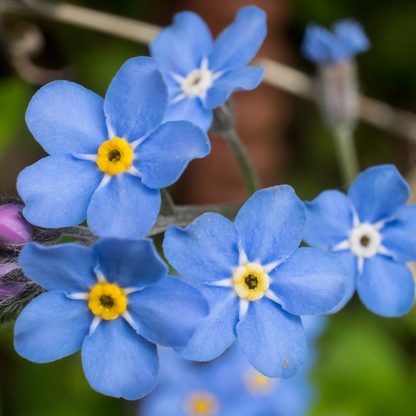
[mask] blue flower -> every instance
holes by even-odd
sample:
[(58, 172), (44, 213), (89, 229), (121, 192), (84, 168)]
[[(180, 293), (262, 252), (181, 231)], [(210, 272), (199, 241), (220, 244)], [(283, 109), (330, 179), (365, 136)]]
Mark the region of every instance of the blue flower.
[(161, 381), (155, 391), (141, 402), (139, 415), (144, 416), (243, 416), (300, 416), (306, 414), (313, 396), (313, 388), (307, 381), (305, 377), (297, 376), (290, 380), (278, 380), (265, 377), (251, 367), (238, 348), (232, 347), (222, 356), (215, 360), (205, 364), (197, 364), (184, 360), (170, 350), (160, 351), (161, 367), (160, 377)]
[(164, 252), (171, 265), (185, 278), (199, 283), (198, 288), (207, 299), (210, 307), (210, 315), (199, 324), (187, 348), (179, 348), (178, 352), (185, 358), (198, 361), (208, 361), (218, 356), (238, 338), (241, 349), (253, 367), (266, 376), (287, 378), (293, 376), (304, 362), (307, 348), (300, 315), (321, 314), (336, 306), (345, 294), (346, 276), (347, 272), (340, 261), (333, 255), (324, 251), (308, 248), (297, 249), (302, 239), (306, 218), (306, 209), (290, 186), (283, 185), (258, 191), (245, 204), (238, 213), (234, 224), (220, 215), (212, 213), (202, 215), (184, 229), (171, 225), (165, 233)]
[(367, 51), (371, 45), (361, 25), (353, 19), (345, 19), (335, 23), (332, 28), (332, 32), (321, 26), (314, 24), (310, 24), (307, 26), (303, 42), (301, 46), (301, 51), (304, 57), (315, 64), (322, 64), (326, 65), (339, 63), (343, 61), (350, 60), (357, 54)]
[(24, 170), (19, 176), (17, 185), (19, 193), (26, 204), (24, 214), (29, 223), (48, 228), (57, 228), (79, 224), (87, 218), (90, 229), (98, 236), (129, 238), (141, 238), (151, 229), (157, 217), (161, 202), (159, 189), (170, 185), (178, 179), (190, 160), (206, 156), (210, 150), (208, 138), (202, 130), (188, 122), (170, 122), (161, 125), (167, 105), (167, 87), (153, 59), (146, 57), (129, 59), (121, 68), (109, 86), (105, 100), (79, 85), (64, 81), (53, 82), (40, 89), (35, 95), (29, 105), (26, 116), (27, 125), (36, 139), (50, 155)]
[(308, 214), (305, 236), (305, 240), (309, 245), (331, 251), (341, 259), (349, 270), (349, 274), (346, 294), (343, 300), (333, 311), (339, 310), (349, 301), (356, 289), (361, 300), (368, 309), (377, 314), (389, 317), (399, 316), (407, 313), (413, 304), (415, 292), (415, 284), (410, 270), (406, 267), (405, 262), (416, 261), (416, 205), (405, 205), (410, 195), (409, 187), (394, 165), (383, 165), (370, 168), (360, 174), (349, 189), (348, 196), (336, 190), (324, 191), (313, 202), (306, 202)]
[(138, 399), (149, 393), (156, 386), (159, 366), (156, 344), (175, 347), (186, 346), (197, 324), (208, 312), (206, 301), (196, 289), (175, 277), (166, 276), (167, 267), (157, 254), (151, 240), (123, 240), (109, 238), (101, 239), (91, 248), (70, 244), (47, 247), (34, 243), (28, 243), (23, 249), (19, 258), (20, 266), (28, 277), (49, 291), (36, 298), (23, 310), (15, 325), (15, 348), (21, 356), (38, 363), (50, 362), (71, 354), (82, 348), (82, 361), (85, 374), (92, 387), (103, 394), (130, 399)]
[(206, 24), (197, 14), (190, 12), (182, 12), (175, 15), (173, 25), (161, 31), (156, 38), (150, 45), (151, 54), (164, 74), (169, 90), (169, 104), (166, 115), (164, 120), (188, 120), (208, 131), (213, 119), (212, 110), (224, 103), (234, 91), (255, 89), (259, 84), (265, 72), (264, 68), (246, 66), (252, 59), (261, 45), (266, 35), (266, 15), (262, 10), (254, 6), (249, 6), (241, 9), (237, 14), (235, 22), (226, 28), (214, 42)]

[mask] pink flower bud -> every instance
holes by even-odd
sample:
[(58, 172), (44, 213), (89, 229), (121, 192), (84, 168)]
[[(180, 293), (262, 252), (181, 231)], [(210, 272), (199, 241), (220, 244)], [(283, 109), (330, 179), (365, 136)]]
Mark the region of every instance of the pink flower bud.
[(25, 205), (17, 202), (11, 202), (0, 206), (0, 248), (6, 248), (10, 246), (24, 244), (31, 240), (33, 233), (33, 226), (20, 215)]

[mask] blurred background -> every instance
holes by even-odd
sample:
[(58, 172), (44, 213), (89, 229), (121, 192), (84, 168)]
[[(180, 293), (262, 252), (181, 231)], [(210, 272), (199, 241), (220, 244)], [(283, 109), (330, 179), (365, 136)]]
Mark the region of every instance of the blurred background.
[[(71, 3), (164, 26), (170, 25), (174, 12), (193, 9), (207, 22), (215, 36), (232, 21), (238, 8), (254, 3), (268, 12), (268, 36), (259, 54), (311, 74), (315, 72), (314, 67), (300, 56), (299, 49), (306, 23), (313, 21), (328, 27), (337, 19), (354, 17), (362, 23), (372, 44), (370, 51), (358, 57), (361, 92), (397, 107), (416, 112), (416, 57), (413, 46), (416, 35), (416, 3), (412, 0), (251, 0), (67, 0)], [(27, 129), (23, 118), (30, 99), (40, 86), (55, 79), (66, 79), (77, 82), (103, 96), (112, 78), (123, 63), (131, 57), (148, 54), (148, 48), (130, 41), (42, 18), (0, 13), (0, 194), (16, 195), (16, 176), (24, 168), (46, 155)], [(344, 309), (330, 318), (328, 328), (319, 342), (318, 362), (312, 373), (312, 380), (319, 391), (309, 414), (335, 416), (416, 415), (416, 310), (402, 318), (388, 319), (372, 315), (355, 297)], [(248, 148), (261, 177), (263, 187), (286, 183), (292, 185), (301, 199), (312, 199), (325, 189), (347, 189), (339, 176), (332, 137), (320, 119), (316, 105), (263, 84), (257, 90), (233, 94), (236, 105), (236, 128)], [(83, 375), (79, 354), (49, 364), (37, 365), (18, 356), (13, 349), (12, 327), (0, 328), (0, 414), (5, 416), (134, 415), (137, 404), (103, 396), (91, 389)], [(171, 190), (177, 204), (217, 203), (245, 200), (244, 187), (236, 164), (221, 138), (211, 136), (212, 152), (207, 158), (193, 162)], [(356, 131), (356, 142), (362, 169), (378, 164), (393, 163), (408, 179), (416, 160), (416, 143), (360, 123)]]

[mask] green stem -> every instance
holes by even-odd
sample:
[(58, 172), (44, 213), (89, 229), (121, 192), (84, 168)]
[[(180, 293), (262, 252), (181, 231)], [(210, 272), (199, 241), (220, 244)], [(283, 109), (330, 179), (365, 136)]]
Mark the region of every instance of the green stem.
[(221, 205), (193, 205), (175, 206), (175, 216), (169, 216), (159, 215), (155, 224), (147, 235), (149, 237), (163, 232), (167, 229), (169, 225), (174, 225), (182, 227), (185, 227), (199, 216), (209, 212), (213, 212), (218, 213), (231, 220), (234, 220), (242, 204), (225, 204)]
[(233, 128), (222, 133), (222, 136), (226, 142), (229, 148), (233, 154), (240, 168), (247, 193), (250, 196), (260, 188), (260, 180), (252, 162), (247, 149), (235, 130)]
[(356, 178), (360, 171), (354, 140), (353, 129), (345, 125), (333, 129), (333, 134), (335, 141), (337, 155), (340, 172), (343, 182), (349, 186)]

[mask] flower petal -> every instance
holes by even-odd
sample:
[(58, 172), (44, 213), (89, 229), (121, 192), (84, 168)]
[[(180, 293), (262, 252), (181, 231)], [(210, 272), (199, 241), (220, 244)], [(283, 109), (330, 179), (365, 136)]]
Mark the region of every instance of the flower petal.
[(345, 294), (346, 288), (347, 271), (344, 265), (336, 256), (331, 253), (312, 248), (299, 248), (285, 261), (274, 269), (270, 274), (272, 281), (270, 288), (275, 295), (282, 301), (282, 308), (290, 313), (297, 315), (308, 315), (321, 314), (329, 311), (339, 303)]
[(376, 255), (369, 259), (365, 259), (363, 274), (358, 276), (357, 285), (357, 289), (360, 299), (369, 310), (379, 315), (387, 317), (394, 317), (406, 314), (410, 309), (413, 304), (415, 295), (415, 285), (412, 274), (405, 264), (396, 263), (389, 259), (381, 255)]
[(86, 301), (74, 300), (67, 298), (64, 292), (57, 291), (42, 294), (33, 300), (22, 312), (16, 322), (14, 332), (15, 337), (14, 344), (17, 352), (22, 356), (32, 361), (39, 363), (51, 362), (72, 354), (80, 349), (84, 339), (88, 334), (93, 318)]
[(389, 252), (393, 254), (395, 260), (402, 262), (412, 262), (416, 261), (416, 233), (413, 231), (416, 230), (416, 205), (407, 205), (399, 208), (394, 214), (394, 216), (399, 219), (387, 223), (381, 230), (382, 240), (382, 244)]
[(235, 225), (241, 238), (241, 244), (250, 262), (259, 260), (261, 264), (267, 264), (284, 259), (291, 255), (299, 245), (302, 239), (306, 220), (306, 210), (304, 205), (296, 195), (292, 187), (284, 185), (264, 189), (256, 192), (242, 207), (236, 217)]
[(327, 313), (333, 313), (337, 312), (345, 306), (349, 301), (352, 297), (355, 292), (356, 288), (357, 274), (357, 257), (352, 254), (350, 250), (344, 250), (338, 251), (333, 253), (341, 260), (348, 271), (348, 274), (346, 288), (346, 292), (342, 300), (332, 309)]
[(349, 52), (350, 56), (354, 56), (359, 53), (367, 51), (371, 46), (371, 44), (363, 29), (362, 25), (354, 19), (350, 18), (337, 21), (332, 27), (333, 31), (337, 37), (341, 40)]
[(165, 115), (164, 122), (173, 121), (188, 121), (200, 127), (205, 131), (209, 129), (212, 123), (213, 117), (212, 111), (205, 108), (204, 107), (199, 97), (189, 98), (191, 97), (186, 97), (177, 102), (169, 104)]
[(156, 221), (159, 211), (161, 202), (160, 191), (151, 189), (142, 184), (141, 179), (129, 174), (121, 174), (123, 175), (113, 177), (108, 184), (93, 195), (87, 212), (88, 224), (92, 232), (101, 237), (113, 237), (139, 239), (145, 236), (150, 230)]
[(348, 195), (354, 206), (361, 222), (368, 222), (373, 223), (391, 216), (397, 208), (405, 204), (409, 197), (410, 193), (410, 188), (398, 171), (394, 165), (381, 165), (369, 168), (360, 174), (351, 186), (349, 190)]
[(82, 359), (84, 372), (92, 388), (101, 393), (115, 397), (122, 397), (129, 400), (136, 400), (148, 394), (156, 387), (159, 367), (157, 352), (156, 346), (138, 335), (123, 318), (119, 317), (115, 320), (101, 321), (93, 333), (85, 338), (82, 348)]
[(26, 205), (22, 213), (30, 223), (47, 228), (56, 228), (76, 225), (86, 220), (87, 208), (93, 194), (103, 177), (95, 164), (90, 161), (79, 160), (69, 156), (49, 156), (26, 168), (20, 173), (17, 182), (17, 188), (19, 193)]
[(196, 13), (185, 11), (174, 15), (173, 24), (162, 30), (150, 44), (150, 49), (152, 57), (156, 60), (157, 64), (162, 71), (166, 73), (174, 73), (185, 76), (194, 69), (200, 68), (202, 59), (210, 53), (212, 48), (212, 36), (205, 22)]
[(248, 311), (244, 318), (237, 326), (237, 334), (240, 346), (243, 353), (254, 368), (267, 377), (274, 377), (289, 378), (296, 374), (306, 359), (307, 347), (301, 320), (299, 316), (292, 315), (284, 311), (279, 305), (267, 298), (263, 298), (260, 300), (250, 302)]
[(202, 320), (196, 329), (187, 347), (181, 349), (177, 348), (175, 349), (184, 359), (199, 361), (209, 361), (221, 355), (226, 349), (232, 345), (236, 338), (235, 329), (239, 319), (239, 299), (230, 288), (205, 285), (204, 284), (197, 287), (208, 301), (210, 312), (208, 316)]
[(121, 288), (142, 288), (155, 283), (168, 274), (168, 268), (158, 254), (151, 239), (133, 240), (110, 238), (104, 238), (97, 241), (93, 246), (93, 251), (97, 254), (99, 265), (99, 269), (103, 274), (107, 281), (118, 284)]
[(109, 123), (115, 135), (128, 141), (132, 142), (152, 132), (162, 123), (167, 104), (168, 93), (166, 84), (154, 60), (148, 57), (137, 57), (129, 60), (121, 67), (112, 81), (106, 94), (104, 106), (104, 110)]
[(54, 81), (41, 88), (34, 96), (29, 104), (26, 114), (26, 122), (30, 131), (46, 152), (52, 155), (75, 154), (97, 154), (99, 146), (108, 139), (108, 135), (103, 108), (104, 101), (100, 96), (75, 83), (64, 81)]
[(141, 178), (143, 184), (150, 188), (161, 188), (169, 186), (177, 181), (190, 161), (197, 158), (204, 158), (210, 151), (210, 143), (208, 138), (202, 129), (189, 122), (183, 121), (172, 122), (164, 123), (141, 144), (138, 149), (138, 158), (135, 162), (136, 167), (142, 175)]
[(258, 7), (252, 6), (241, 8), (237, 13), (235, 21), (224, 30), (217, 38), (214, 44), (213, 51), (209, 57), (209, 69), (215, 72), (225, 70), (232, 70), (245, 65), (249, 63), (257, 52), (261, 45), (267, 33), (266, 20), (266, 13)]
[(63, 245), (56, 245), (47, 247), (37, 243), (29, 243), (22, 249), (19, 259), (19, 264), (25, 275), (47, 290), (61, 290), (71, 293), (87, 292), (97, 281), (94, 270), (97, 264), (97, 257), (91, 248), (81, 246), (77, 244), (70, 243)]
[(163, 245), (164, 253), (170, 264), (184, 277), (196, 282), (212, 282), (232, 277), (232, 271), (239, 263), (238, 236), (236, 228), (230, 221), (218, 214), (212, 213), (206, 213), (199, 217), (186, 227), (182, 228), (174, 226), (169, 226), (165, 234)]
[(128, 309), (137, 325), (137, 332), (151, 342), (159, 345), (171, 347), (185, 347), (188, 343), (192, 336), (198, 323), (207, 316), (209, 312), (207, 302), (198, 290), (175, 277), (167, 276), (155, 285), (146, 288), (138, 292), (132, 293), (128, 298)]
[(351, 58), (349, 47), (338, 37), (326, 28), (312, 23), (307, 25), (301, 47), (301, 52), (304, 57), (313, 63), (318, 65), (320, 64), (324, 64), (328, 65), (341, 62)]
[(205, 101), (205, 107), (211, 110), (216, 108), (225, 102), (233, 92), (244, 90), (251, 90), (257, 87), (263, 78), (265, 71), (265, 69), (261, 67), (255, 67), (247, 66), (249, 67), (244, 67), (231, 71), (227, 72), (214, 82), (211, 88), (207, 91), (207, 95)]
[(353, 227), (353, 206), (351, 202), (345, 194), (336, 190), (329, 190), (322, 193), (311, 202), (305, 200), (305, 205), (307, 209), (307, 218), (304, 238), (305, 242), (311, 246), (323, 249), (330, 249), (342, 241), (348, 239), (349, 233)]

